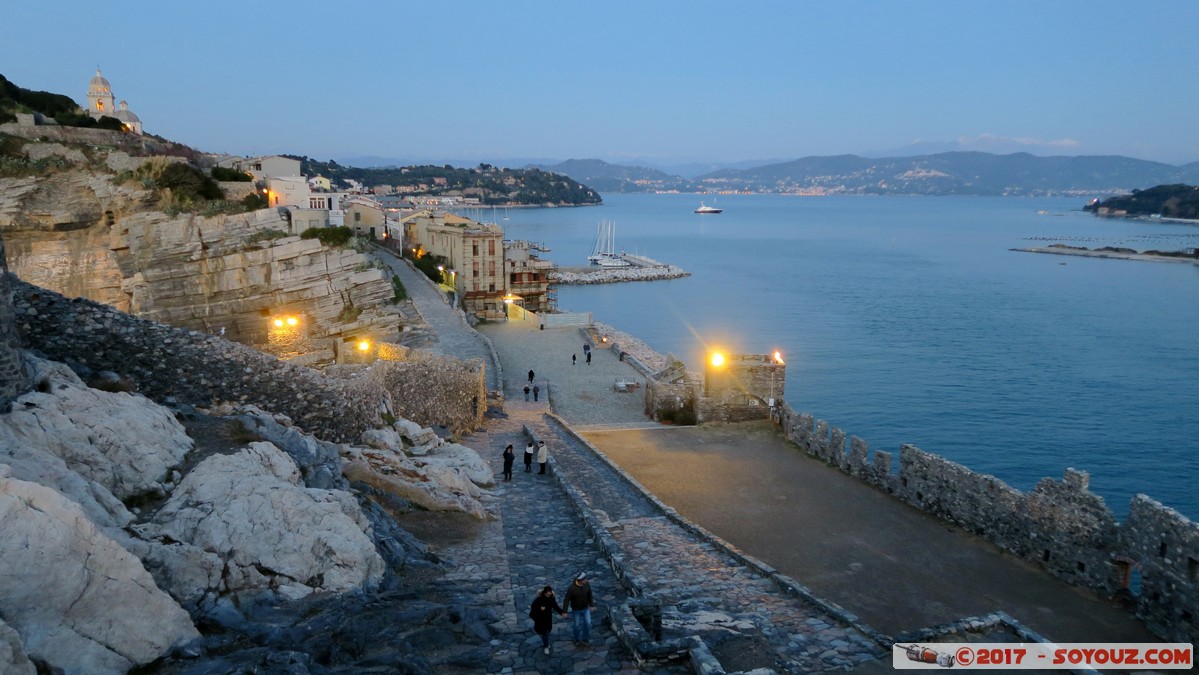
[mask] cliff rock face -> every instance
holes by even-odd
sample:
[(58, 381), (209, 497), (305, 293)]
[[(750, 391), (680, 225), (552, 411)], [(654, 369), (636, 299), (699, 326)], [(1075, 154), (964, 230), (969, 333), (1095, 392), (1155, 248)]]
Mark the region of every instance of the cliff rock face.
[(12, 298), (13, 291), (8, 272), (5, 253), (5, 242), (0, 235), (0, 412), (6, 411), (12, 399), (27, 389), (29, 382), (22, 370), (19, 348), (21, 343), (16, 327)]
[(134, 556), (96, 529), (77, 505), (50, 489), (10, 477), (8, 467), (0, 466), (0, 565), (0, 611), (20, 635), (26, 654), (68, 673), (122, 673), (160, 657), (174, 645), (200, 636), (188, 616), (168, 595), (157, 588), (152, 578)]
[(299, 240), (287, 209), (269, 209), (237, 215), (169, 215), (158, 210), (159, 195), (120, 174), (147, 160), (105, 148), (30, 142), (22, 150), (30, 160), (54, 156), (65, 166), (33, 176), (0, 178), (0, 231), (7, 241), (9, 270), (26, 282), (73, 297), (89, 298), (120, 310), (179, 327), (214, 332), (249, 344), (265, 345), (277, 339), (266, 322), (270, 314), (284, 311), (303, 320), (290, 338), (319, 339), (367, 334), (390, 335), (399, 332), (399, 317), (388, 304), (393, 294), (389, 276), (373, 266), (370, 257), (350, 249), (327, 247), (315, 240)]

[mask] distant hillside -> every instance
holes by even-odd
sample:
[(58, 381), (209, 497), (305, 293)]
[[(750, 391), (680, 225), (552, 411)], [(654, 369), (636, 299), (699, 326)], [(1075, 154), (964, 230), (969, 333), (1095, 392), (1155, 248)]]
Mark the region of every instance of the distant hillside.
[(1101, 214), (1123, 212), (1118, 215), (1159, 215), (1163, 217), (1199, 220), (1199, 187), (1184, 184), (1158, 185), (1144, 190), (1133, 190), (1131, 194), (1113, 197), (1089, 204), (1083, 209)]
[(699, 177), (698, 184), (712, 190), (732, 190), (758, 192), (795, 192), (816, 189), (831, 193), (949, 195), (999, 195), (1108, 194), (1128, 191), (1139, 186), (1199, 180), (1199, 162), (1180, 166), (1116, 156), (1038, 157), (1025, 153), (999, 155), (977, 152), (952, 152), (916, 157), (868, 159), (850, 155), (831, 157), (813, 157), (750, 169), (721, 171)]
[(1024, 153), (1001, 155), (979, 152), (951, 152), (932, 155), (870, 159), (854, 155), (811, 157), (744, 169), (722, 169), (690, 180), (653, 169), (615, 165), (598, 160), (573, 160), (545, 167), (584, 182), (603, 192), (654, 192), (658, 191), (817, 194), (1001, 195), (1013, 196), (1079, 195), (1086, 196), (1125, 193), (1142, 186), (1169, 183), (1199, 183), (1199, 162), (1178, 166), (1117, 156), (1040, 157)]
[(534, 165), (530, 167), (562, 174), (584, 183), (601, 192), (626, 193), (672, 190), (688, 191), (692, 189), (691, 182), (678, 176), (673, 176), (660, 170), (636, 166), (627, 166), (611, 164), (599, 159), (574, 159), (551, 165)]
[(603, 201), (597, 190), (561, 173), (545, 171), (538, 168), (511, 169), (482, 164), (475, 168), (458, 168), (448, 164), (441, 166), (428, 165), (400, 167), (368, 168), (344, 166), (333, 161), (322, 162), (305, 157), (294, 157), (301, 160), (301, 170), (306, 176), (320, 175), (335, 181), (354, 180), (368, 187), (383, 185), (419, 188), (419, 194), (436, 195), (476, 196), (485, 205), (578, 205), (598, 204)]

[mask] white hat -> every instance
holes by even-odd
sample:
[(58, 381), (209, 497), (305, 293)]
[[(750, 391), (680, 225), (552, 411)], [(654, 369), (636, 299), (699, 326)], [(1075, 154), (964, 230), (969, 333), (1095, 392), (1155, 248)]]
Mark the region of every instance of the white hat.
[(585, 572), (579, 572), (575, 578), (577, 580), (585, 580), (587, 577), (587, 573)]

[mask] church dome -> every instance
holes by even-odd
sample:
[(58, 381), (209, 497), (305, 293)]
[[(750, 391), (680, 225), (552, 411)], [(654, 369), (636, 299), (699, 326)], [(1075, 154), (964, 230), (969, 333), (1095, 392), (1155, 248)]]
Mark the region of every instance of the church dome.
[(126, 124), (131, 125), (137, 122), (140, 122), (140, 118), (134, 113), (128, 109), (128, 105), (126, 101), (122, 100), (120, 103), (120, 109), (113, 116), (117, 119)]
[(110, 90), (110, 84), (108, 80), (102, 76), (101, 71), (97, 68), (96, 75), (89, 81), (89, 92), (98, 93), (108, 93)]

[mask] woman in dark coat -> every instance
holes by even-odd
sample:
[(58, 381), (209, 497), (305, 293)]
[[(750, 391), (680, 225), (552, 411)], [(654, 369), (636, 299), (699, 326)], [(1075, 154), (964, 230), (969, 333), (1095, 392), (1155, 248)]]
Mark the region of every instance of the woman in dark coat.
[(562, 607), (557, 603), (551, 586), (546, 585), (532, 602), (530, 616), (534, 622), (534, 630), (541, 637), (544, 653), (548, 655), (550, 651), (549, 635), (552, 629), (553, 613), (557, 613), (561, 618), (565, 618), (566, 614)]
[(510, 481), (512, 478), (512, 472), (515, 456), (512, 444), (508, 444), (503, 453), (503, 476), (505, 481)]

